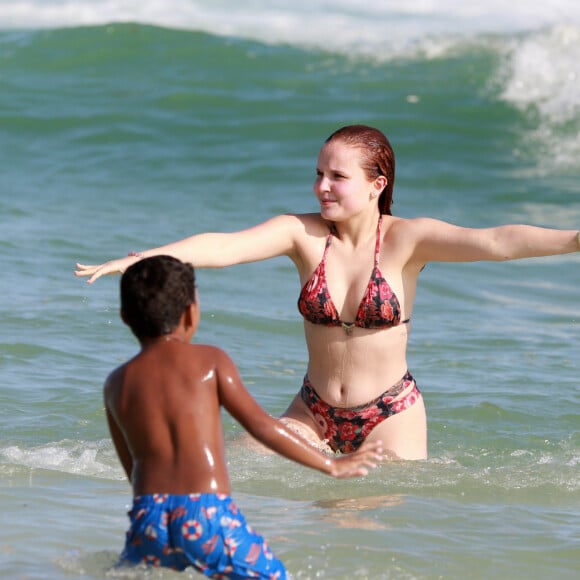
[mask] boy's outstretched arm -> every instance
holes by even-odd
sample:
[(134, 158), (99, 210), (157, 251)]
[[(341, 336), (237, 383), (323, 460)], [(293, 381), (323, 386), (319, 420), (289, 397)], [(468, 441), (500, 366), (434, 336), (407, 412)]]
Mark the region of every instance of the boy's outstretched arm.
[(366, 442), (355, 452), (337, 457), (329, 457), (315, 448), (297, 434), (285, 427), (285, 425), (270, 415), (257, 403), (244, 386), (234, 363), (225, 352), (221, 351), (217, 368), (220, 401), (225, 408), (253, 437), (274, 451), (292, 460), (337, 478), (346, 478), (368, 475), (368, 468), (374, 468), (383, 458), (381, 441)]

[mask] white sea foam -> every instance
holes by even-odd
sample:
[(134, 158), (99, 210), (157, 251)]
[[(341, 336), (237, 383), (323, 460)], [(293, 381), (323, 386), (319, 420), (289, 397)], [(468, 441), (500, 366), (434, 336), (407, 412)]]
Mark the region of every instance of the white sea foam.
[(580, 27), (567, 24), (563, 24), (511, 42), (512, 57), (508, 62), (509, 69), (508, 80), (502, 96), (523, 109), (534, 103), (543, 116), (557, 123), (563, 123), (578, 115), (580, 108), (580, 101), (577, 97), (580, 77)]
[(393, 38), (403, 42), (414, 41), (433, 34), (471, 34), (497, 32), (503, 33), (538, 29), (558, 24), (580, 23), (580, 5), (573, 0), (554, 0), (548, 3), (532, 4), (523, 0), (514, 0), (509, 3), (493, 0), (483, 3), (466, 3), (461, 0), (419, 0), (412, 2), (397, 0), (386, 3), (378, 0), (361, 5), (357, 0), (319, 0), (315, 2), (300, 0), (290, 3), (280, 0), (263, 1), (209, 0), (5, 0), (0, 5), (0, 27), (57, 27), (132, 21), (179, 28), (200, 30), (220, 34), (233, 34), (265, 41), (282, 41), (297, 44), (305, 43), (335, 49), (345, 45), (384, 46)]
[(28, 448), (15, 445), (0, 448), (0, 460), (5, 464), (34, 469), (43, 469), (87, 476), (102, 477), (109, 479), (124, 479), (124, 475), (109, 440), (103, 440), (94, 442), (63, 440), (43, 445)]

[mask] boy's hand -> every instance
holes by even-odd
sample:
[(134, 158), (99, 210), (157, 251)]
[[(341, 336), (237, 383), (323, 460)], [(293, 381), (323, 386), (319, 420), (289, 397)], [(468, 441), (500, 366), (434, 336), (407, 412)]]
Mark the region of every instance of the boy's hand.
[(381, 441), (365, 441), (357, 451), (330, 459), (331, 465), (330, 475), (337, 478), (348, 478), (360, 476), (365, 476), (369, 473), (367, 468), (376, 468), (378, 463), (384, 459), (383, 452), (383, 446)]

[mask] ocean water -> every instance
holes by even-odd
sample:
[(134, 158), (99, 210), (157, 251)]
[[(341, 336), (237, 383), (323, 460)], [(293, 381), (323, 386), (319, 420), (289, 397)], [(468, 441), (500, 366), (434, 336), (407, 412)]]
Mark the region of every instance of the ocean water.
[[(123, 544), (131, 493), (108, 438), (100, 386), (109, 371), (135, 353), (137, 344), (118, 318), (118, 277), (104, 278), (91, 287), (72, 275), (75, 262), (92, 263), (206, 230), (227, 231), (249, 226), (280, 212), (316, 210), (312, 189), (317, 151), (326, 136), (341, 125), (358, 122), (379, 126), (389, 136), (398, 158), (394, 213), (407, 217), (425, 215), (476, 227), (515, 222), (566, 228), (580, 228), (580, 6), (570, 0), (531, 5), (526, 2), (377, 2), (333, 1), (257, 2), (162, 0), (1, 0), (0, 5), (0, 274), (0, 577), (23, 579), (99, 578), (119, 576), (110, 570)], [(233, 494), (255, 528), (262, 532), (296, 578), (353, 579), (576, 578), (580, 567), (580, 302), (580, 254), (499, 264), (431, 264), (421, 275), (409, 351), (410, 367), (425, 395), (429, 424), (429, 460), (383, 465), (365, 478), (338, 482), (274, 456), (258, 456), (235, 443), (241, 428), (224, 413)], [(251, 392), (270, 413), (280, 414), (299, 387), (307, 359), (297, 307), (298, 281), (291, 263), (282, 259), (225, 269), (197, 271), (203, 315), (197, 341), (221, 345), (235, 359)], [(150, 578), (195, 577), (194, 573), (155, 572)]]

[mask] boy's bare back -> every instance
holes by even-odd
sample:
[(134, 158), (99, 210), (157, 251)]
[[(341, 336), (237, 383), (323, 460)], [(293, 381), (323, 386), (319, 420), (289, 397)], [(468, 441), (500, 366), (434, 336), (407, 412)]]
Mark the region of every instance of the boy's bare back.
[(231, 359), (217, 347), (188, 344), (177, 337), (163, 337), (151, 342), (134, 358), (114, 371), (106, 381), (104, 394), (106, 407), (115, 445), (118, 449), (135, 495), (158, 493), (186, 494), (196, 492), (230, 493), (230, 485), (224, 458), (224, 444), (220, 410), (220, 394), (228, 400), (229, 392), (234, 391), (241, 386), (239, 375)]

